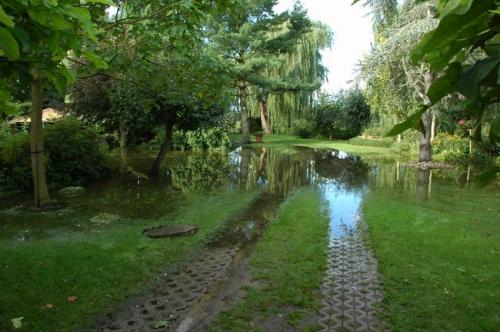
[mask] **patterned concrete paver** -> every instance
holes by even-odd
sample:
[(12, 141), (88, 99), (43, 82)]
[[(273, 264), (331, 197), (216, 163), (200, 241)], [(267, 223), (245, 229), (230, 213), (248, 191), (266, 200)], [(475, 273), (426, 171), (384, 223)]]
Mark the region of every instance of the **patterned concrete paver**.
[(133, 300), (114, 313), (110, 314), (96, 325), (95, 330), (104, 332), (119, 331), (168, 331), (172, 321), (176, 320), (183, 311), (208, 290), (211, 285), (219, 280), (224, 274), (240, 246), (236, 246), (221, 248), (208, 248), (197, 258), (175, 272), (167, 275), (148, 296)]
[(358, 229), (353, 236), (332, 239), (330, 243), (327, 261), (327, 269), (325, 279), (321, 291), (322, 295), (319, 324), (323, 331), (389, 331), (388, 327), (379, 319), (383, 295), (377, 272), (377, 262), (372, 252), (365, 245), (361, 234)]

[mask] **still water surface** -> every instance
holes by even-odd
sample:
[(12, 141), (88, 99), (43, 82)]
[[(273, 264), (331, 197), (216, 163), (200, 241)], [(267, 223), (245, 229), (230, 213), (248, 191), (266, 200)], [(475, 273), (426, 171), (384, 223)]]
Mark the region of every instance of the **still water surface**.
[[(231, 191), (237, 195), (240, 191), (261, 190), (271, 197), (284, 199), (302, 186), (313, 186), (319, 191), (330, 220), (330, 238), (342, 237), (352, 233), (361, 217), (363, 199), (367, 193), (390, 189), (402, 198), (421, 200), (423, 205), (427, 199), (445, 199), (448, 192), (466, 188), (464, 175), (455, 170), (432, 171), (419, 171), (403, 167), (395, 161), (366, 160), (340, 151), (303, 148), (292, 148), (282, 149), (241, 147), (231, 152), (173, 152), (163, 164), (161, 180), (149, 181), (133, 175), (108, 179), (88, 187), (84, 196), (67, 200), (54, 196), (62, 200), (65, 206), (62, 210), (44, 213), (29, 213), (30, 195), (0, 200), (0, 238), (11, 238), (21, 241), (42, 237), (57, 236), (65, 232), (79, 231), (84, 225), (92, 225), (90, 220), (97, 215), (105, 213), (129, 222), (139, 219), (156, 219), (172, 212), (192, 193), (204, 193), (209, 196), (212, 191)], [(151, 156), (134, 155), (130, 157), (130, 165), (135, 173), (146, 172), (152, 161)]]

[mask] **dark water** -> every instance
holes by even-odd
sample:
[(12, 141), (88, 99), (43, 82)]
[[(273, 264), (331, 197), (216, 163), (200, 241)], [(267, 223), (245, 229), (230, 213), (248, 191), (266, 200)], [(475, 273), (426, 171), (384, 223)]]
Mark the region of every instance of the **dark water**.
[(352, 233), (360, 216), (361, 205), (366, 194), (371, 191), (389, 189), (409, 198), (422, 200), (439, 199), (439, 194), (431, 194), (443, 188), (457, 188), (466, 186), (467, 177), (463, 172), (450, 170), (440, 171), (419, 171), (403, 167), (395, 161), (371, 161), (339, 151), (302, 148), (275, 149), (246, 147), (237, 149), (229, 153), (223, 152), (198, 153), (194, 152), (175, 152), (169, 155), (163, 166), (160, 180), (150, 181), (139, 175), (146, 172), (153, 160), (150, 156), (136, 155), (130, 156), (130, 166), (133, 171), (126, 176), (107, 179), (88, 187), (84, 196), (66, 200), (54, 194), (64, 205), (64, 209), (42, 213), (29, 212), (30, 195), (0, 199), (0, 237), (25, 241), (36, 237), (59, 236), (65, 233), (79, 230), (83, 227), (91, 227), (96, 216), (116, 217), (123, 223), (131, 223), (135, 220), (160, 218), (168, 213), (172, 213), (192, 195), (209, 194), (214, 191), (229, 191), (237, 195), (240, 191), (263, 190), (269, 199), (280, 201), (294, 192), (297, 188), (312, 185), (319, 191), (330, 219), (330, 237), (342, 237)]

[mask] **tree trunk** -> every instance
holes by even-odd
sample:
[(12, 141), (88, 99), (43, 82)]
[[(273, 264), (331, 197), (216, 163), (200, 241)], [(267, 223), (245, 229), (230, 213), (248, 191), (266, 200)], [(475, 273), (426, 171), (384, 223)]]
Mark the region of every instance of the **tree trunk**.
[[(420, 138), (419, 162), (427, 162), (432, 161), (432, 150), (431, 139), (433, 130), (432, 125), (432, 116), (433, 111), (431, 107), (422, 114), (421, 119), (423, 127), (423, 131)], [(424, 92), (426, 95), (434, 81), (434, 76), (429, 67), (424, 74)], [(433, 4), (429, 3), (427, 10), (427, 17), (433, 17), (435, 13)], [(428, 105), (431, 103), (427, 95), (424, 99), (424, 103)]]
[(267, 99), (263, 98), (259, 100), (260, 112), (260, 117), (262, 129), (264, 133), (264, 134), (268, 135), (272, 134), (272, 130), (271, 126), (269, 122), (268, 113), (267, 103)]
[[(420, 138), (419, 162), (425, 162), (432, 161), (432, 147), (431, 143), (432, 129), (432, 108), (429, 108), (422, 114), (421, 119), (423, 127), (423, 131)], [(424, 75), (425, 89), (426, 94), (434, 81), (434, 76), (429, 68)], [(429, 104), (430, 100), (429, 101), (427, 97), (424, 103)]]
[(160, 173), (160, 167), (168, 151), (170, 151), (171, 147), (172, 138), (173, 132), (173, 124), (171, 123), (166, 123), (165, 126), (165, 139), (155, 160), (152, 166), (151, 171), (151, 176), (157, 178), (159, 177)]
[(31, 84), (31, 94), (32, 106), (31, 117), (30, 140), (31, 154), (32, 170), (34, 190), (34, 202), (36, 207), (41, 207), (47, 204), (50, 200), (46, 179), (43, 136), (43, 85), (42, 81), (34, 79)]
[(248, 118), (247, 99), (247, 94), (246, 87), (244, 84), (240, 84), (242, 85), (239, 85), (239, 96), (241, 117), (242, 135), (242, 144), (247, 144), (251, 143), (250, 138), (249, 122)]
[(431, 134), (430, 141), (433, 142), (435, 137), (435, 133), (436, 119), (436, 115), (434, 111), (432, 111), (431, 129)]
[(432, 157), (431, 134), (431, 121), (432, 116), (429, 109), (422, 115), (421, 119), (423, 126), (424, 131), (421, 135), (420, 139), (419, 162), (427, 162), (432, 161)]
[(121, 166), (121, 171), (124, 172), (127, 164), (127, 142), (128, 130), (122, 122), (120, 122), (120, 129), (119, 127), (120, 135), (120, 146)]

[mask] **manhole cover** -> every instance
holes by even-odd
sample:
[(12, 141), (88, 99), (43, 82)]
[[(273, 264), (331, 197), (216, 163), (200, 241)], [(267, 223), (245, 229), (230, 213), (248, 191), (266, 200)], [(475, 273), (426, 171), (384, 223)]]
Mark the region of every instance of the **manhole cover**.
[(197, 231), (197, 226), (193, 225), (174, 225), (172, 226), (159, 226), (144, 230), (145, 235), (151, 238), (159, 238), (170, 237), (195, 234)]

